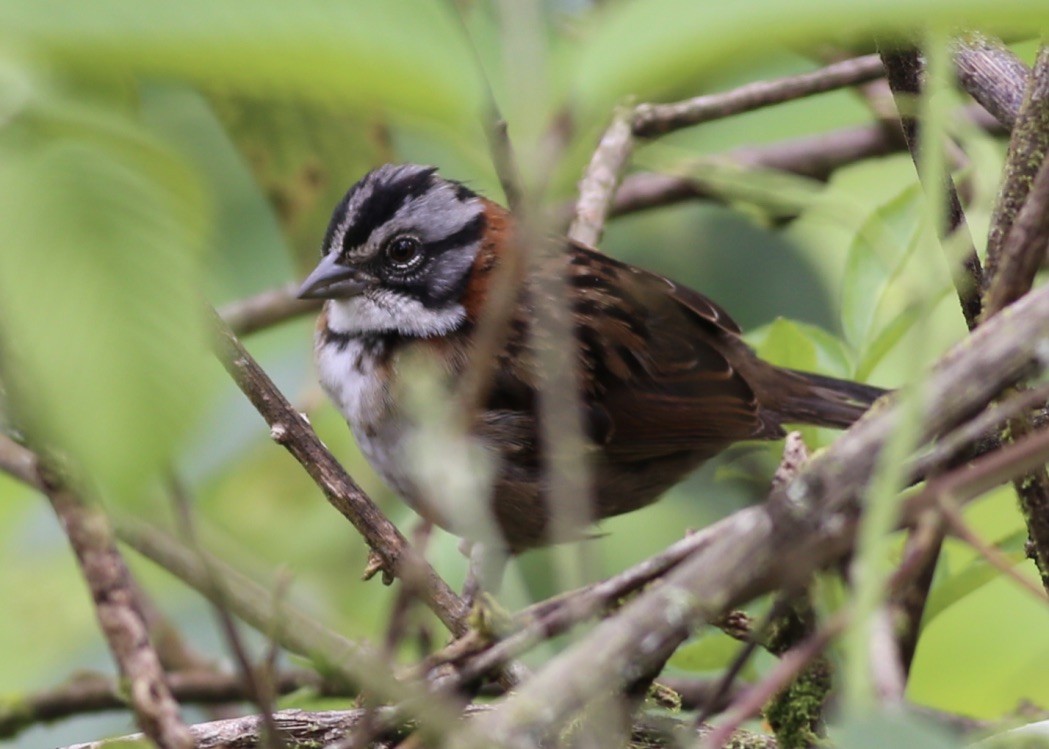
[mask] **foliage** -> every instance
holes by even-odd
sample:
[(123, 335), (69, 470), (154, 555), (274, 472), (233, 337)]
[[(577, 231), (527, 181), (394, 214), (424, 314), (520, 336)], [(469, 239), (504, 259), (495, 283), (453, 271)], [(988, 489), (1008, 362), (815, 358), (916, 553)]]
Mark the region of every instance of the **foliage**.
[[(461, 3), (463, 25), (449, 5), (415, 0), (157, 2), (0, 0), (0, 389), (7, 423), (70, 463), (113, 511), (166, 520), (172, 509), (163, 487), (171, 470), (188, 481), (206, 546), (268, 581), (279, 566), (293, 575), (291, 600), (354, 639), (380, 639), (392, 602), (391, 590), (357, 580), (368, 551), (296, 465), (271, 444), (263, 423), (210, 358), (203, 299), (216, 305), (299, 277), (312, 262), (331, 204), (366, 168), (388, 160), (438, 163), (444, 173), (500, 198), (482, 127), (486, 77), (507, 119), (528, 185), (549, 178), (549, 202), (567, 199), (613, 106), (622, 99), (672, 99), (812, 67), (798, 50), (867, 44), (871, 36), (970, 23), (994, 30), (1035, 29), (1049, 22), (1049, 7), (1022, 0), (917, 0), (696, 3), (690, 0), (607, 3)], [(601, 249), (666, 274), (713, 296), (751, 329), (749, 339), (764, 357), (787, 366), (896, 386), (910, 374), (914, 345), (936, 354), (960, 338), (965, 328), (907, 154), (841, 168), (828, 182), (703, 167), (730, 206), (692, 203), (613, 221)], [(991, 719), (1010, 713), (1022, 699), (1049, 704), (1047, 612), (961, 544), (950, 543), (937, 574), (909, 696), (921, 704)], [(18, 693), (63, 681), (72, 671), (110, 667), (60, 530), (39, 498), (0, 473), (0, 597), (9, 615), (0, 619), (0, 649), (6, 654), (0, 692)], [(697, 174), (696, 161), (714, 152), (868, 121), (869, 113), (855, 94), (838, 92), (687, 131), (640, 149), (634, 163)], [(642, 514), (610, 520), (590, 546), (594, 579), (620, 570), (756, 497), (746, 486), (716, 482), (712, 465)], [(334, 410), (322, 402), (310, 368), (311, 321), (297, 320), (251, 338), (251, 349), (363, 486), (404, 529), (414, 518), (371, 473)], [(135, 575), (201, 651), (224, 654), (204, 603), (152, 566), (132, 557)], [(1000, 490), (967, 512), (970, 522), (1033, 579), (1019, 547), (1024, 527), (1010, 492)], [(531, 553), (515, 564), (506, 603), (514, 607), (561, 590), (557, 551)], [(722, 670), (737, 652), (727, 637), (705, 634), (679, 653), (671, 665), (690, 674)], [(64, 743), (129, 727), (123, 716), (97, 724), (75, 723), (25, 733), (16, 746)], [(917, 736), (926, 728), (882, 718), (870, 733), (853, 718), (841, 728), (842, 746), (890, 745), (893, 735)], [(987, 174), (1000, 168), (1001, 144), (959, 125), (954, 132)], [(465, 567), (453, 538), (437, 531), (428, 556), (453, 586)], [(763, 492), (769, 473), (753, 473), (779, 446), (730, 454), (728, 464)], [(552, 160), (550, 125), (556, 116), (571, 122), (570, 143)], [(975, 215), (987, 215), (992, 193), (977, 191)], [(768, 657), (742, 673), (756, 680), (772, 666)], [(810, 447), (826, 444), (833, 432), (808, 430)], [(911, 304), (917, 287), (927, 308)]]

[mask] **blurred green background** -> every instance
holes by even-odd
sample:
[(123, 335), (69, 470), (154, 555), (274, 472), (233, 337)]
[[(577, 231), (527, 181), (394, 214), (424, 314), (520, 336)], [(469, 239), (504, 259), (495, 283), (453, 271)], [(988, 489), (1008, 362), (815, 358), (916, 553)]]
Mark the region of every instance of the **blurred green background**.
[[(379, 640), (394, 594), (377, 581), (360, 582), (366, 548), (291, 458), (269, 440), (265, 425), (208, 352), (199, 299), (218, 305), (301, 278), (315, 260), (329, 211), (343, 191), (368, 169), (389, 160), (427, 163), (501, 201), (480, 123), (483, 98), (478, 59), (505, 115), (528, 180), (550, 172), (549, 201), (567, 201), (615, 102), (670, 100), (814, 68), (820, 44), (869, 51), (871, 32), (959, 22), (965, 13), (991, 28), (1027, 30), (1047, 20), (1022, 3), (941, 3), (742, 2), (719, 10), (683, 2), (459, 2), (464, 26), (450, 5), (419, 1), (137, 3), (0, 0), (0, 335), (9, 416), (76, 456), (112, 511), (170, 526), (172, 509), (159, 480), (170, 465), (186, 481), (207, 547), (266, 584), (290, 573), (292, 603), (354, 639)], [(965, 332), (936, 243), (922, 227), (921, 192), (906, 154), (843, 167), (825, 184), (756, 173), (740, 177), (798, 208), (789, 214), (752, 201), (690, 202), (612, 221), (601, 248), (614, 256), (669, 275), (717, 299), (750, 333), (760, 352), (783, 364), (895, 386), (909, 373), (907, 278), (920, 273), (940, 298), (924, 349), (941, 352)], [(947, 544), (908, 695), (921, 704), (990, 719), (1010, 713), (1022, 699), (1049, 705), (1049, 613), (960, 544)], [(0, 692), (15, 695), (56, 685), (80, 670), (113, 672), (81, 579), (50, 509), (41, 498), (0, 474)], [(764, 494), (779, 446), (733, 449), (643, 512), (605, 522), (587, 548), (593, 577), (611, 574)], [(700, 157), (872, 121), (870, 109), (857, 92), (841, 91), (705, 125), (639, 147), (632, 164), (687, 172)], [(370, 473), (342, 421), (320, 394), (311, 365), (312, 319), (303, 318), (250, 337), (247, 345), (286, 394), (309, 414), (323, 440), (402, 529), (411, 530), (415, 517)], [(134, 574), (197, 649), (230, 665), (211, 613), (196, 594), (128, 550)], [(1005, 144), (957, 121), (952, 133), (969, 154), (970, 224), (982, 243)], [(1023, 525), (1009, 490), (977, 502), (968, 515), (984, 537), (1020, 561)], [(565, 589), (556, 552), (532, 552), (517, 563), (504, 601), (513, 608)], [(19, 748), (63, 744), (133, 729), (126, 715), (112, 714), (32, 729), (11, 743)], [(720, 633), (697, 638), (672, 664), (682, 672), (703, 674), (724, 667), (736, 650)], [(455, 539), (437, 530), (427, 552), (438, 571), (456, 586), (466, 568)], [(544, 133), (566, 106), (576, 126), (566, 151), (553, 165), (543, 158)], [(870, 241), (869, 226), (888, 227), (883, 241)], [(770, 663), (761, 658), (745, 676), (755, 679)], [(811, 431), (810, 444), (826, 443), (834, 434)], [(1026, 42), (1015, 49), (1029, 61), (1035, 47)]]

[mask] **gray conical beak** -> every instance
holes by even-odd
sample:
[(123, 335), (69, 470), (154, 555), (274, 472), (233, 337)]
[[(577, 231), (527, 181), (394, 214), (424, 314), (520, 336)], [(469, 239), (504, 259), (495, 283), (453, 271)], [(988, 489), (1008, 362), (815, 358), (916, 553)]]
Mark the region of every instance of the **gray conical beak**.
[(337, 263), (337, 255), (333, 252), (325, 256), (317, 266), (304, 281), (299, 290), (297, 296), (301, 299), (324, 298), (348, 298), (361, 293), (369, 284), (368, 278), (362, 278), (360, 271)]

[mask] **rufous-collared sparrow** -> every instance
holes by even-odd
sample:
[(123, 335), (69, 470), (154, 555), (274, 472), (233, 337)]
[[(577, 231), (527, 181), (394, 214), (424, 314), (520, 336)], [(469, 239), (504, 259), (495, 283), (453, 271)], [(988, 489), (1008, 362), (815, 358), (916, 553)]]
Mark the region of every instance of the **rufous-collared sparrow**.
[[(472, 424), (471, 435), (495, 460), (489, 507), (510, 553), (548, 543), (550, 524), (537, 396), (543, 359), (535, 348), (550, 336), (535, 335), (544, 284), (559, 275), (564, 290), (575, 336), (578, 392), (592, 486), (588, 518), (598, 520), (644, 507), (702, 463), (737, 441), (781, 439), (785, 422), (845, 428), (855, 421), (883, 391), (871, 386), (781, 368), (760, 360), (740, 337), (740, 329), (722, 309), (701, 294), (661, 276), (611, 258), (563, 238), (532, 263), (517, 296), (488, 394)], [(379, 474), (421, 514), (459, 535), (471, 535), (472, 524), (429, 505), (406, 464), (405, 444), (415, 425), (401, 403), (399, 382), (407, 357), (420, 353), (433, 357), (450, 379), (464, 373), (495, 270), (513, 240), (514, 220), (509, 211), (457, 182), (441, 178), (431, 166), (385, 165), (362, 177), (336, 207), (322, 245), (323, 258), (301, 287), (300, 297), (327, 299), (316, 332), (316, 358), (321, 384), (350, 425), (364, 455)]]

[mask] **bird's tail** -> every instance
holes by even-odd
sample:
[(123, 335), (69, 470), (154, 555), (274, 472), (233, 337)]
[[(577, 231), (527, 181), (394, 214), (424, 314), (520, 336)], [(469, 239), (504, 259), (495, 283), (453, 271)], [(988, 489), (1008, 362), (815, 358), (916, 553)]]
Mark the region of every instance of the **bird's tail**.
[(765, 396), (761, 400), (767, 418), (776, 425), (795, 423), (836, 428), (847, 428), (860, 418), (876, 400), (889, 391), (874, 386), (796, 370), (777, 368), (777, 386), (766, 389)]

